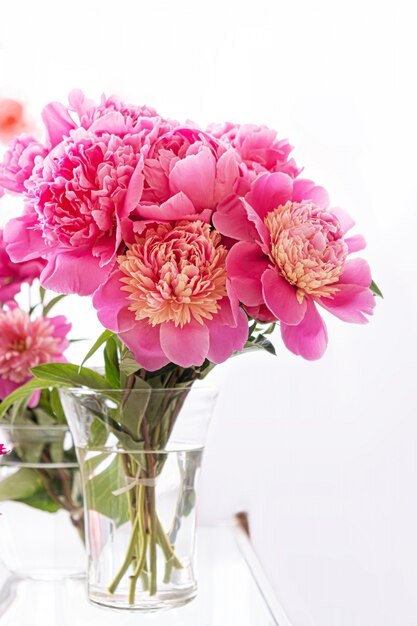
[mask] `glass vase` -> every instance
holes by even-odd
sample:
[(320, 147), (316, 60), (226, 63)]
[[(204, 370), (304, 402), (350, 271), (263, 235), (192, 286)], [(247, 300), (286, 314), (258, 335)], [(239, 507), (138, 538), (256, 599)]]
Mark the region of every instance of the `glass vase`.
[(60, 393), (63, 406), (74, 437), (83, 480), (88, 560), (87, 585), (89, 601), (97, 604), (119, 609), (155, 611), (185, 604), (197, 594), (197, 585), (194, 568), (194, 551), (196, 516), (196, 491), (207, 429), (216, 398), (216, 391), (198, 388), (94, 391), (61, 389)]
[(50, 580), (74, 576), (83, 576), (85, 572), (85, 551), (83, 541), (84, 530), (81, 479), (70, 431), (66, 425), (0, 424), (0, 439), (9, 453), (0, 457), (0, 557), (9, 572), (21, 578), (46, 579)]

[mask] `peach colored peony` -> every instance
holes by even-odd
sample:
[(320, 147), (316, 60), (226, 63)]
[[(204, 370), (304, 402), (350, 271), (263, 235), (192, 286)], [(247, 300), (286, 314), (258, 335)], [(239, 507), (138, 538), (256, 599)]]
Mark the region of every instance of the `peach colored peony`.
[(158, 369), (170, 362), (186, 367), (201, 365), (206, 358), (216, 363), (224, 361), (236, 350), (242, 350), (248, 335), (247, 318), (227, 282), (226, 265), (227, 250), (221, 243), (220, 235), (204, 222), (197, 220), (192, 222), (182, 221), (171, 224), (149, 225), (124, 254), (118, 258), (118, 268), (96, 293), (93, 300), (100, 320), (106, 328), (117, 332), (142, 366), (151, 371)]
[(0, 398), (3, 399), (15, 389), (31, 378), (30, 367), (51, 362), (65, 362), (64, 351), (69, 345), (67, 335), (71, 327), (64, 316), (59, 316), (52, 318), (39, 318), (31, 320), (28, 313), (16, 307), (0, 310)]

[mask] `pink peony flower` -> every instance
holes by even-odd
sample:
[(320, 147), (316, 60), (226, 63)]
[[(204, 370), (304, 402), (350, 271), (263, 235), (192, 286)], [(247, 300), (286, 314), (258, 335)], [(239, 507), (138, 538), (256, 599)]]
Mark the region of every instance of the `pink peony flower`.
[(148, 225), (129, 247), (124, 255), (118, 257), (118, 266), (109, 279), (95, 294), (93, 300), (100, 320), (105, 327), (117, 333), (132, 352), (140, 365), (150, 371), (156, 370), (171, 362), (183, 367), (200, 366), (206, 358), (215, 363), (223, 362), (236, 350), (242, 350), (248, 335), (247, 317), (241, 308), (227, 280), (226, 271), (227, 250), (221, 243), (220, 235), (199, 219), (191, 222), (181, 221), (170, 224)]
[(71, 132), (69, 137), (57, 145), (41, 163), (37, 164), (31, 177), (27, 183), (28, 206), (24, 215), (9, 222), (5, 228), (5, 239), (9, 244), (8, 251), (13, 261), (22, 261), (41, 256), (47, 260), (46, 266), (41, 275), (41, 282), (46, 288), (65, 293), (91, 294), (107, 277), (122, 239), (122, 223), (136, 206), (143, 186), (142, 163), (139, 137), (127, 135), (123, 138), (106, 133), (99, 137), (92, 132), (80, 128)]
[(12, 300), (20, 290), (23, 283), (31, 284), (36, 279), (38, 279), (45, 263), (42, 259), (34, 259), (36, 260), (20, 263), (13, 263), (6, 251), (3, 239), (3, 232), (0, 228), (0, 306)]
[(6, 142), (14, 136), (21, 133), (26, 129), (27, 125), (25, 118), (25, 112), (22, 103), (12, 99), (4, 98), (6, 99), (0, 99), (0, 141)]
[(228, 145), (234, 148), (245, 167), (246, 172), (250, 182), (260, 174), (267, 172), (283, 172), (294, 178), (302, 171), (297, 167), (295, 161), (289, 158), (292, 148), (287, 139), (278, 140), (276, 131), (264, 126), (258, 126), (250, 124), (240, 125), (228, 123), (222, 125), (210, 125), (208, 131)]
[(137, 221), (133, 228), (138, 233), (148, 222), (199, 218), (205, 221), (209, 220), (212, 212), (220, 201), (233, 192), (240, 176), (239, 165), (234, 151), (227, 148), (218, 141), (197, 128), (181, 127), (159, 137), (149, 148), (145, 156), (143, 169), (144, 179), (143, 191), (138, 206), (132, 215), (132, 219)]
[(254, 183), (251, 190), (244, 199), (230, 198), (221, 205), (214, 217), (215, 227), (221, 232), (240, 241), (230, 249), (227, 261), (227, 271), (236, 294), (250, 315), (263, 321), (279, 320), (284, 343), (293, 352), (311, 360), (322, 357), (327, 345), (327, 330), (316, 306), (317, 304), (346, 322), (365, 323), (373, 311), (374, 298), (370, 290), (371, 276), (368, 264), (362, 259), (347, 260), (348, 255), (364, 247), (364, 240), (360, 236), (345, 238), (345, 234), (355, 223), (340, 210), (329, 209), (327, 192), (310, 181), (299, 179), (294, 181), (284, 173), (262, 174)]
[(16, 307), (0, 311), (0, 398), (4, 399), (10, 393), (31, 378), (30, 367), (51, 362), (67, 362), (63, 354), (68, 345), (67, 335), (71, 327), (64, 316), (59, 316), (52, 318), (39, 318), (32, 320), (25, 311)]
[(11, 140), (6, 151), (0, 164), (0, 186), (12, 193), (24, 193), (26, 190), (25, 183), (32, 174), (36, 160), (39, 160), (47, 154), (45, 147), (32, 137), (28, 135), (21, 135), (21, 136)]
[(81, 127), (98, 134), (109, 133), (123, 137), (128, 134), (138, 134), (151, 141), (159, 135), (167, 132), (177, 125), (177, 122), (163, 119), (152, 107), (128, 105), (114, 96), (107, 98), (103, 95), (101, 102), (98, 106), (91, 100), (87, 99), (80, 90), (73, 90), (69, 96), (69, 108), (58, 102), (49, 103), (43, 110), (42, 116), (47, 132), (48, 143), (53, 147), (69, 136), (71, 131)]

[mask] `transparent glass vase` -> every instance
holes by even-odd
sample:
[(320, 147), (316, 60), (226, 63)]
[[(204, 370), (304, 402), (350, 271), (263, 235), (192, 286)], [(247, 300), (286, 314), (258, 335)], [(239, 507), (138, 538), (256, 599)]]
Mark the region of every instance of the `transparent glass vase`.
[(10, 573), (22, 578), (45, 579), (51, 580), (68, 577), (84, 575), (86, 556), (83, 542), (84, 530), (81, 478), (70, 431), (66, 425), (51, 425), (45, 426), (21, 424), (0, 424), (0, 439), (9, 453), (0, 457), (0, 558)]
[(191, 600), (198, 593), (194, 565), (194, 551), (196, 516), (196, 492), (206, 434), (216, 397), (216, 391), (200, 388), (184, 389), (168, 389), (92, 391), (62, 389), (59, 393), (74, 437), (83, 480), (88, 560), (87, 585), (89, 600), (100, 605), (119, 609), (154, 611), (182, 605)]

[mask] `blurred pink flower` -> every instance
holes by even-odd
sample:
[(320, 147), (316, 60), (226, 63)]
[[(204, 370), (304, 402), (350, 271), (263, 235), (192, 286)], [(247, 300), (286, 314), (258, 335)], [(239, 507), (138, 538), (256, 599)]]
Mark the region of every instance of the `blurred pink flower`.
[(63, 315), (51, 318), (39, 318), (31, 320), (28, 313), (16, 307), (0, 311), (0, 398), (3, 399), (15, 389), (26, 382), (31, 378), (30, 367), (51, 362), (67, 362), (63, 354), (69, 343), (67, 336), (71, 326)]
[(143, 368), (153, 371), (171, 362), (186, 367), (202, 365), (206, 358), (215, 363), (223, 362), (236, 350), (242, 350), (248, 335), (248, 325), (247, 318), (227, 282), (225, 262), (228, 250), (221, 244), (221, 235), (211, 229), (209, 224), (197, 220), (192, 222), (182, 221), (171, 224), (149, 225), (123, 255), (118, 258), (118, 268), (95, 294), (93, 300), (100, 320), (105, 327), (118, 333)]
[(6, 455), (9, 454), (10, 451), (7, 449), (6, 448), (4, 444), (0, 444), (0, 456)]
[(38, 279), (42, 270), (45, 265), (45, 261), (38, 259), (21, 263), (13, 263), (6, 251), (3, 239), (3, 232), (0, 228), (0, 306), (12, 300), (20, 290), (23, 283), (30, 284), (36, 279)]
[(339, 209), (328, 209), (328, 193), (310, 181), (300, 179), (293, 181), (286, 173), (261, 174), (245, 198), (231, 198), (220, 206), (214, 217), (215, 227), (221, 232), (240, 241), (231, 248), (227, 261), (227, 271), (237, 296), (252, 317), (265, 321), (279, 320), (284, 344), (293, 352), (311, 360), (322, 357), (327, 345), (327, 333), (325, 325), (316, 308), (316, 303), (346, 322), (367, 323), (366, 315), (373, 313), (374, 298), (370, 290), (371, 276), (368, 264), (362, 259), (347, 260), (347, 255), (364, 247), (365, 243), (361, 236), (345, 238), (345, 234), (355, 223)]
[(283, 172), (294, 178), (302, 171), (297, 167), (294, 158), (289, 158), (292, 148), (287, 139), (278, 139), (276, 131), (264, 126), (258, 126), (251, 124), (240, 125), (229, 123), (222, 125), (216, 124), (210, 125), (208, 131), (228, 145), (234, 148), (244, 166), (250, 181), (260, 174), (267, 172)]
[(0, 99), (0, 141), (6, 142), (14, 136), (19, 134), (27, 128), (27, 123), (25, 119), (25, 112), (23, 104), (21, 102), (11, 99), (6, 98), (4, 99)]
[(6, 190), (12, 193), (24, 193), (26, 189), (25, 183), (31, 175), (37, 158), (40, 161), (47, 153), (46, 148), (31, 136), (24, 134), (11, 140), (0, 164), (0, 185)]

